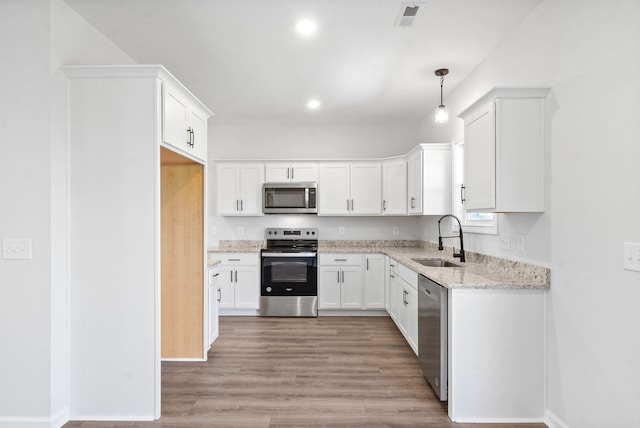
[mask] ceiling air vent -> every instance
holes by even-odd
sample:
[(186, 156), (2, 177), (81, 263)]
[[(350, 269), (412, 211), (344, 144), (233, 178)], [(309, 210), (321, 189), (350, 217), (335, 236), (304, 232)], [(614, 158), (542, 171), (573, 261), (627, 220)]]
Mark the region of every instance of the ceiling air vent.
[(412, 26), (420, 14), (424, 6), (424, 3), (402, 3), (397, 17), (394, 24), (395, 27), (404, 28), (408, 28)]

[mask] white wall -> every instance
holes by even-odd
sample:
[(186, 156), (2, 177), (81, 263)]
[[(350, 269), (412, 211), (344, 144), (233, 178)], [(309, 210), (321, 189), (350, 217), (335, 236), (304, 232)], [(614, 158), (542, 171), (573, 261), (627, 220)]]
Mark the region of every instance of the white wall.
[(39, 426), (58, 426), (65, 421), (67, 405), (68, 347), (68, 242), (66, 120), (65, 82), (54, 71), (61, 64), (72, 62), (132, 62), (129, 58), (59, 0), (0, 1), (0, 65), (3, 71), (0, 85), (5, 101), (0, 107), (0, 202), (0, 238), (31, 238), (33, 243), (33, 259), (25, 261), (0, 260), (0, 336), (3, 342), (0, 364), (0, 404), (0, 427)]
[(234, 159), (320, 159), (353, 158), (378, 158), (405, 154), (418, 144), (418, 131), (413, 124), (382, 124), (376, 123), (364, 124), (278, 124), (232, 125), (216, 124), (215, 115), (209, 122), (209, 160)]
[[(500, 216), (499, 227), (501, 232), (527, 231), (527, 243), (538, 241), (526, 258), (544, 263), (549, 259), (552, 270), (552, 287), (547, 300), (547, 423), (552, 427), (593, 428), (606, 426), (628, 428), (640, 426), (640, 414), (637, 410), (640, 394), (640, 338), (634, 331), (640, 323), (640, 273), (622, 270), (622, 241), (640, 242), (640, 169), (636, 166), (640, 155), (640, 123), (637, 119), (640, 108), (640, 3), (632, 0), (597, 1), (593, 0), (546, 0), (461, 84), (445, 100), (454, 116), (494, 86), (551, 86), (548, 104), (549, 173), (550, 203), (546, 213), (522, 218), (510, 215)], [(458, 119), (444, 129), (437, 129), (427, 117), (421, 127), (421, 136), (449, 138), (462, 133), (462, 124)], [(495, 237), (478, 236), (470, 242), (470, 249), (480, 248), (496, 254)], [(548, 247), (547, 255), (539, 252)]]
[(50, 289), (51, 257), (51, 190), (48, 186), (51, 172), (50, 107), (48, 102), (51, 92), (49, 65), (49, 0), (37, 0), (26, 2), (19, 0), (0, 1), (0, 66), (2, 73), (0, 88), (3, 98), (0, 110), (0, 238), (31, 238), (33, 247), (33, 260), (0, 260), (0, 336), (3, 340), (0, 361), (0, 425), (9, 426), (6, 417), (47, 417), (49, 413), (50, 367), (50, 338), (49, 329), (51, 293)]

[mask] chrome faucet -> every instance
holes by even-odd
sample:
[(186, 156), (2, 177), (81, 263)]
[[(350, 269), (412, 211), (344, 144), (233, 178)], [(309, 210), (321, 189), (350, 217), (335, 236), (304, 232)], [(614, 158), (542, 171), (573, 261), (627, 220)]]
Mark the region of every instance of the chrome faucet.
[[(441, 217), (438, 221), (438, 230), (439, 234), (438, 241), (438, 250), (444, 250), (442, 239), (445, 238), (454, 238), (459, 237), (460, 243), (460, 252), (458, 253), (455, 252), (455, 247), (453, 250), (453, 257), (460, 258), (460, 262), (465, 262), (465, 256), (463, 240), (463, 232), (461, 222), (457, 216), (450, 214), (448, 214)], [(459, 236), (442, 236), (440, 226), (441, 221), (447, 217), (451, 217), (458, 221), (459, 227)]]

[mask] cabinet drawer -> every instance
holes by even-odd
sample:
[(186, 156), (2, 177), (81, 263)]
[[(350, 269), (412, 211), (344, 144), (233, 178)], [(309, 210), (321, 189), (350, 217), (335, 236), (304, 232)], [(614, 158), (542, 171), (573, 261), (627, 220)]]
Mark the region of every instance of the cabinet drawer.
[(355, 254), (333, 253), (327, 253), (323, 254), (319, 254), (319, 265), (352, 265), (361, 266), (363, 262), (363, 258), (362, 254)]
[(409, 285), (413, 288), (417, 290), (418, 278), (418, 274), (411, 269), (399, 263), (398, 262), (397, 271), (399, 276)]
[(259, 265), (259, 255), (252, 253), (219, 253), (216, 257), (225, 265)]

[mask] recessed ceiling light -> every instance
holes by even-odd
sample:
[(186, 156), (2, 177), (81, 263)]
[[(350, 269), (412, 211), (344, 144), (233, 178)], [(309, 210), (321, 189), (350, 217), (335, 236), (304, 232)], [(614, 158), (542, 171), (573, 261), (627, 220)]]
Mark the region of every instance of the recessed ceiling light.
[(317, 110), (321, 105), (320, 101), (316, 99), (310, 99), (307, 103), (307, 107), (312, 110)]
[(316, 22), (310, 19), (300, 19), (296, 24), (296, 29), (299, 34), (303, 36), (309, 36), (313, 34), (317, 31), (317, 27), (318, 27)]

